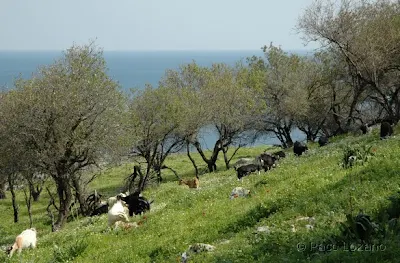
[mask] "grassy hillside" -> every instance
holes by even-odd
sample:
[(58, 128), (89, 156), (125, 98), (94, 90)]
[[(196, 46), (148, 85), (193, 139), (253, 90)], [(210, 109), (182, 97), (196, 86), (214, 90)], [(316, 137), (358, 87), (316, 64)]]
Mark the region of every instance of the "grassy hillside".
[[(50, 222), (45, 210), (49, 198), (44, 194), (39, 202), (33, 205), (34, 225), (38, 230), (38, 249), (24, 250), (21, 257), (22, 262), (110, 262), (179, 262), (181, 253), (194, 243), (206, 243), (216, 246), (215, 251), (191, 255), (188, 262), (332, 262), (398, 262), (400, 239), (398, 228), (388, 228), (384, 214), (390, 204), (388, 197), (396, 193), (400, 186), (400, 138), (398, 128), (395, 136), (386, 140), (380, 140), (376, 130), (368, 136), (350, 136), (334, 139), (330, 145), (320, 148), (317, 144), (311, 145), (307, 155), (296, 157), (288, 150), (288, 157), (280, 162), (279, 167), (260, 175), (255, 173), (238, 182), (234, 169), (225, 171), (221, 155), (218, 164), (219, 172), (200, 176), (201, 189), (195, 190), (179, 185), (172, 174), (166, 174), (166, 183), (145, 191), (144, 196), (155, 200), (151, 211), (143, 216), (136, 216), (131, 220), (140, 223), (137, 229), (113, 231), (107, 230), (107, 217), (78, 218), (68, 223), (61, 232), (50, 233)], [(361, 210), (385, 230), (371, 236), (370, 245), (364, 245), (361, 249), (370, 251), (351, 251), (361, 242), (342, 235), (339, 224), (346, 221), (346, 213), (357, 215)], [(15, 236), (30, 225), (21, 193), (19, 197), (21, 221), (14, 225), (10, 196), (8, 192), (8, 199), (0, 201), (0, 246), (13, 243)], [(132, 164), (125, 164), (106, 171), (92, 183), (91, 188), (107, 195), (114, 195), (121, 186), (124, 178), (131, 172)], [(343, 169), (340, 165), (343, 154), (343, 148), (348, 145), (370, 145), (374, 155), (368, 162), (350, 169)], [(177, 170), (179, 174), (190, 177), (193, 169), (190, 162), (185, 155), (175, 155), (168, 158), (167, 165)], [(235, 186), (241, 186), (251, 190), (251, 197), (229, 200), (230, 193)], [(256, 156), (267, 147), (254, 147), (239, 150), (237, 157)], [(315, 218), (312, 229), (307, 228), (308, 220), (295, 220), (306, 216)], [(10, 260), (0, 254), (0, 262), (20, 262), (17, 254)], [(257, 227), (269, 226), (269, 232), (257, 232)], [(343, 245), (342, 240), (348, 241)]]

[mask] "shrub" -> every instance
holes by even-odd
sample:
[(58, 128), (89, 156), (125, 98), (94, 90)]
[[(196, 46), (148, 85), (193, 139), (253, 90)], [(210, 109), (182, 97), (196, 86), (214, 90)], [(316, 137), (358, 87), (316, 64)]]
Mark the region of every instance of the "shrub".
[(350, 214), (346, 215), (347, 220), (343, 223), (341, 223), (340, 227), (343, 237), (347, 240), (360, 240), (364, 242), (370, 242), (373, 235), (378, 232), (379, 228), (377, 224), (373, 222), (370, 218), (370, 216), (361, 213), (354, 217)]
[(342, 167), (346, 169), (354, 166), (358, 164), (359, 165), (364, 165), (374, 154), (371, 149), (372, 149), (372, 146), (365, 145), (361, 146), (359, 145), (351, 146), (347, 145), (349, 146), (346, 146), (343, 152), (342, 165)]

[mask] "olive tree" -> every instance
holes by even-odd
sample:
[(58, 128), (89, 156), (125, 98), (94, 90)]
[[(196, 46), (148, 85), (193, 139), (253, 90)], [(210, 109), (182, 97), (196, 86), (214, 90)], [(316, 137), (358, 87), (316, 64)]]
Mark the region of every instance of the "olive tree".
[(172, 88), (160, 86), (156, 89), (149, 85), (144, 90), (136, 92), (129, 103), (129, 125), (131, 143), (136, 154), (145, 159), (146, 165), (144, 174), (139, 170), (141, 177), (137, 187), (141, 192), (149, 182), (154, 179), (153, 172), (156, 172), (157, 179), (160, 183), (162, 179), (161, 174), (161, 168), (167, 168), (164, 164), (165, 159), (169, 154), (180, 150), (183, 145), (183, 139), (176, 135), (179, 121), (179, 104), (176, 104), (175, 94)]
[[(249, 85), (253, 76), (250, 72), (242, 63), (238, 62), (234, 67), (222, 63), (218, 64), (213, 64), (209, 69), (209, 79), (200, 91), (208, 110), (207, 123), (215, 127), (218, 137), (211, 159), (206, 159), (198, 142), (195, 146), (203, 159), (208, 165), (210, 172), (215, 164), (219, 149), (224, 153), (225, 166), (229, 170), (229, 164), (239, 148), (254, 140), (254, 133), (257, 121), (265, 107), (264, 101), (260, 99), (258, 86)], [(235, 144), (236, 148), (230, 157), (227, 156), (228, 147)]]
[[(347, 65), (349, 75), (352, 79), (353, 97), (357, 99), (352, 101), (349, 111), (351, 118), (359, 105), (359, 99), (366, 92), (369, 100), (374, 102), (382, 108), (388, 118), (394, 121), (398, 121), (400, 117), (400, 82), (398, 77), (400, 68), (400, 52), (398, 45), (400, 38), (400, 1), (380, 0), (375, 1), (347, 0), (336, 2), (328, 0), (314, 2), (304, 13), (299, 20), (298, 27), (306, 41), (319, 41), (324, 47), (338, 51)], [(348, 118), (348, 125), (352, 120)]]
[(179, 106), (178, 114), (179, 112), (179, 123), (176, 131), (176, 135), (183, 140), (186, 149), (186, 153), (192, 164), (195, 170), (195, 175), (198, 176), (199, 172), (197, 164), (191, 154), (191, 147), (195, 144), (200, 145), (198, 138), (201, 128), (207, 125), (207, 119), (208, 109), (203, 96), (201, 96), (201, 89), (206, 84), (208, 77), (207, 68), (199, 66), (194, 61), (192, 63), (181, 65), (178, 70), (167, 70), (164, 76), (160, 81), (160, 85), (169, 89), (174, 90), (174, 97), (175, 105)]
[(24, 175), (26, 171), (34, 171), (34, 167), (32, 167), (32, 163), (36, 155), (32, 151), (28, 151), (25, 146), (23, 140), (18, 136), (18, 132), (22, 132), (17, 121), (13, 117), (21, 112), (22, 108), (18, 106), (16, 92), (12, 90), (12, 91), (3, 92), (1, 95), (0, 112), (0, 150), (2, 154), (0, 156), (0, 175), (2, 183), (7, 183), (10, 191), (14, 215), (14, 221), (16, 224), (19, 220), (19, 207), (17, 201), (16, 186), (20, 187), (26, 185), (27, 181)]
[(280, 48), (272, 45), (263, 47), (265, 58), (254, 58), (249, 61), (249, 66), (251, 70), (257, 72), (264, 71), (262, 90), (261, 95), (267, 106), (259, 125), (258, 128), (261, 132), (274, 134), (281, 142), (283, 147), (289, 147), (293, 145), (291, 134), (292, 129), (294, 128), (296, 117), (301, 116), (306, 116), (309, 109), (307, 85), (311, 85), (307, 66), (306, 59), (295, 54), (289, 54), (285, 52)]
[[(187, 153), (195, 169), (197, 176), (198, 172), (197, 166), (190, 153), (190, 146), (193, 145), (207, 166), (209, 172), (216, 171), (216, 163), (219, 153), (223, 151), (226, 168), (229, 168), (229, 163), (232, 158), (227, 156), (228, 147), (235, 143), (240, 147), (249, 140), (246, 131), (251, 131), (256, 113), (260, 111), (262, 103), (257, 104), (257, 95), (253, 88), (248, 85), (249, 71), (239, 63), (234, 67), (223, 64), (214, 64), (210, 67), (201, 67), (194, 62), (189, 64), (181, 66), (179, 70), (174, 71), (172, 70), (168, 71), (162, 82), (163, 85), (176, 89), (177, 103), (179, 103), (181, 112), (178, 132), (179, 136), (185, 140)], [(215, 129), (218, 137), (214, 144), (209, 157), (207, 156), (199, 137), (201, 129), (207, 127), (211, 127)]]
[(77, 173), (82, 170), (104, 160), (116, 152), (116, 141), (121, 134), (121, 116), (123, 116), (123, 106), (124, 100), (117, 83), (110, 78), (107, 74), (106, 64), (101, 51), (94, 43), (82, 46), (73, 46), (66, 51), (61, 58), (57, 60), (51, 65), (42, 67), (28, 80), (19, 79), (16, 83), (10, 103), (14, 109), (8, 113), (8, 122), (12, 123), (15, 130), (10, 136), (21, 143), (18, 152), (25, 151), (29, 154), (30, 158), (19, 161), (28, 163), (38, 171), (50, 175), (55, 184), (59, 201), (58, 214), (55, 224), (55, 231), (65, 223), (70, 211), (70, 206), (73, 196), (73, 186), (78, 179)]

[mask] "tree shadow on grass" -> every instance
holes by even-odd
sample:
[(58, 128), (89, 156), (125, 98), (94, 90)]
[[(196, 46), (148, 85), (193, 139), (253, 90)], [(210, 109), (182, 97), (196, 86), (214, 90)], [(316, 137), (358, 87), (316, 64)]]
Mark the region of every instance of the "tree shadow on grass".
[(225, 234), (233, 233), (237, 233), (243, 230), (248, 228), (253, 227), (261, 220), (267, 218), (278, 211), (279, 207), (275, 205), (269, 206), (259, 204), (253, 208), (249, 211), (243, 216), (239, 218), (234, 222), (230, 223), (227, 227), (219, 231), (222, 233)]
[[(393, 262), (398, 256), (398, 250), (396, 246), (400, 243), (399, 232), (400, 234), (400, 219), (396, 219), (395, 232), (387, 230), (391, 217), (399, 218), (400, 212), (400, 194), (397, 192), (397, 198), (390, 198), (391, 203), (375, 210), (365, 207), (366, 210), (371, 210), (370, 214), (372, 221), (377, 223), (381, 228), (370, 238), (374, 242), (355, 239), (339, 231), (317, 231), (281, 234), (277, 234), (249, 236), (249, 241), (252, 245), (249, 252), (254, 260), (254, 262), (262, 262), (273, 261), (280, 257), (286, 258), (287, 262), (298, 260), (302, 261), (333, 262), (380, 262), (384, 259), (388, 262)], [(350, 171), (352, 178), (348, 176), (343, 177), (340, 181), (326, 186), (311, 194), (308, 192), (286, 201), (295, 207), (304, 207), (304, 203), (310, 202), (314, 196), (320, 196), (321, 206), (329, 206), (324, 209), (329, 211), (339, 203), (345, 201), (348, 197), (341, 192), (357, 184), (357, 188), (367, 190), (363, 187), (364, 183), (382, 185), (393, 182), (393, 192), (397, 185), (395, 178), (398, 178), (398, 171), (392, 163), (385, 161), (381, 161), (358, 170)], [(335, 193), (336, 199), (331, 201), (323, 197), (327, 192)], [(298, 244), (304, 245), (304, 249), (302, 247), (298, 250)], [(317, 229), (325, 226), (317, 225)], [(236, 227), (236, 229), (241, 229), (244, 227)], [(377, 191), (376, 195), (381, 194)], [(367, 251), (368, 248), (373, 251)], [(357, 250), (359, 248), (363, 251)]]

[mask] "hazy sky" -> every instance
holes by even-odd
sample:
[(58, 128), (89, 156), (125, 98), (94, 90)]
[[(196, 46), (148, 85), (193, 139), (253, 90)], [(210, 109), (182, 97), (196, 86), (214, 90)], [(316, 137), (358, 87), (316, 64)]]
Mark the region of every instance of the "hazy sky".
[(306, 49), (315, 48), (316, 44), (305, 46), (294, 28), (301, 13), (311, 4), (312, 0), (0, 0), (0, 50), (62, 50), (68, 48), (74, 43), (81, 44), (88, 43), (90, 39), (96, 39), (97, 45), (107, 50), (167, 50), (196, 49), (207, 50), (238, 49), (255, 50), (272, 41), (277, 45), (281, 45), (283, 49)]

